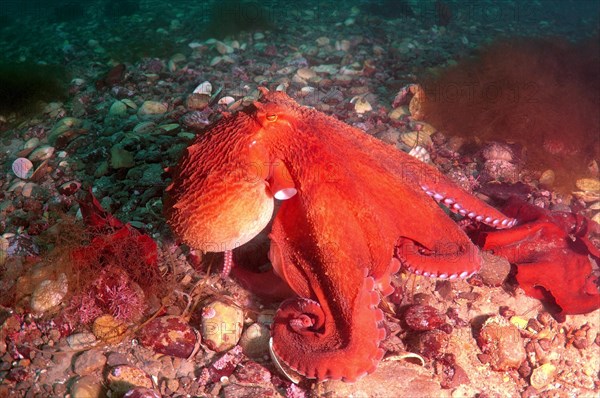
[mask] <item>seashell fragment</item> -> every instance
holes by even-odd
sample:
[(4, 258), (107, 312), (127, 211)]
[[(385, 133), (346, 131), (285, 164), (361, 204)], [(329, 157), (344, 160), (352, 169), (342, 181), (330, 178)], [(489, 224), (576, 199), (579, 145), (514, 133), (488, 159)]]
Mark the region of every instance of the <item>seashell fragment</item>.
[(40, 162), (50, 158), (54, 153), (55, 152), (55, 148), (46, 144), (35, 149), (27, 158), (33, 162)]
[(22, 179), (26, 179), (30, 178), (33, 173), (33, 163), (29, 159), (25, 158), (17, 158), (12, 165), (12, 170), (14, 174), (18, 177)]
[(229, 96), (226, 96), (219, 99), (218, 104), (228, 106), (234, 102), (235, 102), (235, 99), (233, 97)]
[(209, 96), (212, 95), (212, 85), (209, 81), (205, 81), (200, 84), (193, 90), (193, 94), (204, 94)]
[(581, 178), (583, 179), (578, 179), (575, 184), (576, 184), (577, 188), (583, 191), (590, 192), (599, 192), (600, 190), (600, 180), (592, 178)]

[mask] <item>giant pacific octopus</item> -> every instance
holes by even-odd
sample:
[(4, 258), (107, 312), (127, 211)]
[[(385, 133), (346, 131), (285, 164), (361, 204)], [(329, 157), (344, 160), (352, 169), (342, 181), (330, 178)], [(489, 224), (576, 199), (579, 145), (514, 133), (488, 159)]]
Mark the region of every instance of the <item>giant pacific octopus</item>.
[(229, 251), (246, 243), (262, 231), (273, 217), (275, 199), (283, 201), (272, 223), (269, 256), (275, 271), (298, 296), (281, 303), (272, 326), (272, 350), (276, 358), (307, 378), (354, 380), (374, 370), (384, 354), (378, 343), (387, 335), (381, 324), (383, 313), (377, 307), (381, 297), (391, 293), (390, 277), (402, 266), (419, 275), (449, 279), (468, 277), (481, 267), (480, 252), (440, 205), (466, 218), (498, 228), (512, 227), (515, 221), (460, 188), (436, 169), (363, 132), (317, 110), (301, 106), (282, 92), (270, 92), (265, 89), (261, 99), (245, 110), (224, 117), (189, 146), (173, 171), (173, 182), (166, 191), (165, 214), (176, 236), (192, 248), (206, 252)]

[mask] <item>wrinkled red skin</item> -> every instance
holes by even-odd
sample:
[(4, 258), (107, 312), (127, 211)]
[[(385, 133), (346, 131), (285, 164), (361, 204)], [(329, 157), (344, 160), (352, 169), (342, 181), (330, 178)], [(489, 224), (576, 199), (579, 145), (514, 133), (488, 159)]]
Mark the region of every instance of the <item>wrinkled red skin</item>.
[(600, 292), (598, 288), (598, 270), (593, 268), (593, 260), (600, 261), (600, 252), (590, 240), (592, 236), (600, 234), (600, 225), (580, 215), (564, 212), (552, 212), (516, 199), (511, 199), (503, 210), (506, 215), (513, 216), (519, 220), (519, 225), (509, 230), (483, 233), (480, 237), (483, 250), (491, 250), (494, 254), (505, 257), (517, 267), (516, 278), (519, 284), (529, 296), (543, 300), (549, 304), (557, 306), (553, 311), (557, 319), (563, 319), (566, 314), (584, 314), (600, 308)]
[(188, 148), (173, 171), (173, 182), (165, 192), (165, 216), (175, 235), (185, 243), (199, 251), (216, 252), (234, 249), (260, 233), (272, 217), (274, 196), (293, 186), (297, 194), (283, 201), (273, 221), (270, 236), (270, 259), (277, 274), (285, 281), (298, 297), (284, 302), (277, 313), (272, 328), (274, 354), (282, 361), (307, 378), (355, 380), (374, 370), (384, 354), (378, 343), (384, 338), (383, 313), (377, 307), (380, 297), (393, 293), (389, 278), (403, 265), (414, 273), (445, 278), (464, 277), (477, 271), (481, 264), (480, 253), (463, 231), (433, 200), (447, 199), (453, 210), (502, 228), (511, 226), (513, 221), (458, 187), (436, 169), (330, 116), (299, 105), (284, 93), (263, 91), (263, 98), (248, 109), (222, 118)]

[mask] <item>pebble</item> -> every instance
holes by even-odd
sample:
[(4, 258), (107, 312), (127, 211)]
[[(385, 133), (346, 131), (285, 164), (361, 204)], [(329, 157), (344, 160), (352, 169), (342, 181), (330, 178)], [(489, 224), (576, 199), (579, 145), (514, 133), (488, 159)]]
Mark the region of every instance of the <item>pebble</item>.
[(518, 328), (512, 324), (502, 316), (495, 316), (489, 318), (484, 324), (477, 339), (478, 344), (484, 353), (489, 354), (489, 363), (492, 369), (499, 371), (505, 371), (511, 369), (517, 369), (526, 358), (526, 352)]
[(30, 159), (24, 158), (17, 158), (12, 164), (12, 170), (14, 174), (18, 177), (22, 179), (26, 179), (30, 178), (33, 174), (34, 169), (33, 168), (33, 164)]
[(69, 335), (66, 339), (68, 346), (74, 350), (79, 350), (88, 347), (92, 345), (97, 341), (96, 337), (93, 333), (87, 332), (80, 332), (82, 333), (77, 333)]
[(202, 311), (201, 330), (202, 339), (207, 346), (212, 350), (218, 352), (226, 351), (234, 347), (238, 342), (241, 336), (243, 325), (243, 312), (239, 307), (225, 303), (221, 301), (215, 301), (203, 307)]
[(251, 358), (256, 358), (254, 359), (262, 358), (269, 355), (269, 349), (270, 331), (268, 327), (259, 323), (253, 323), (243, 331), (239, 343), (245, 355)]
[(143, 327), (138, 334), (142, 345), (153, 350), (158, 353), (184, 358), (190, 357), (199, 341), (199, 334), (186, 322), (178, 316), (165, 316), (156, 318)]
[(62, 301), (68, 291), (68, 283), (66, 275), (67, 274), (61, 273), (56, 280), (44, 280), (33, 291), (30, 304), (32, 311), (40, 314), (56, 308)]
[(128, 111), (128, 106), (123, 102), (119, 100), (118, 100), (114, 102), (113, 103), (110, 108), (108, 113), (110, 117), (123, 117), (127, 115)]
[(115, 169), (124, 168), (132, 168), (135, 164), (134, 157), (133, 153), (122, 148), (118, 145), (114, 145), (111, 150), (110, 166)]
[(92, 328), (92, 332), (97, 339), (104, 341), (110, 344), (115, 344), (120, 342), (124, 338), (127, 328), (124, 323), (117, 320), (111, 315), (106, 314), (101, 316), (94, 320)]
[(155, 101), (144, 101), (144, 102), (138, 111), (138, 114), (143, 115), (160, 115), (166, 113), (168, 109), (167, 105), (163, 103)]
[(315, 71), (310, 68), (299, 68), (296, 73), (297, 76), (304, 80), (309, 80), (314, 78), (318, 75)]
[(100, 398), (106, 396), (106, 391), (101, 380), (97, 376), (93, 375), (88, 375), (83, 377), (79, 378), (71, 385), (70, 390), (72, 398)]
[(128, 365), (119, 365), (110, 369), (107, 376), (107, 382), (110, 390), (117, 394), (123, 394), (136, 387), (142, 387), (152, 389), (153, 387), (153, 383), (149, 375), (148, 375), (142, 370), (136, 367)]
[(193, 93), (187, 97), (186, 102), (186, 107), (191, 110), (203, 110), (209, 105), (210, 101), (210, 95), (198, 93)]
[(539, 390), (543, 389), (545, 387), (552, 382), (556, 374), (557, 369), (554, 365), (550, 363), (546, 363), (534, 369), (530, 377), (530, 385)]
[(146, 134), (151, 132), (155, 129), (156, 125), (154, 122), (148, 121), (144, 121), (139, 123), (133, 128), (133, 132), (137, 134)]
[(90, 349), (92, 350), (85, 351), (75, 358), (73, 365), (73, 371), (80, 376), (84, 376), (92, 373), (103, 368), (106, 363), (106, 358), (102, 352), (95, 349)]
[(329, 38), (325, 36), (321, 36), (315, 40), (317, 44), (317, 45), (322, 47), (327, 45), (330, 43), (330, 39)]
[(404, 313), (404, 320), (409, 328), (415, 331), (427, 331), (439, 328), (439, 327), (445, 323), (444, 317), (432, 306), (415, 304), (410, 306)]
[(232, 54), (234, 52), (234, 48), (220, 41), (218, 41), (215, 43), (215, 47), (218, 52), (222, 55)]
[(482, 251), (482, 267), (479, 274), (483, 281), (487, 286), (501, 286), (504, 281), (510, 272), (511, 266), (509, 262), (506, 258), (492, 255), (489, 251)]

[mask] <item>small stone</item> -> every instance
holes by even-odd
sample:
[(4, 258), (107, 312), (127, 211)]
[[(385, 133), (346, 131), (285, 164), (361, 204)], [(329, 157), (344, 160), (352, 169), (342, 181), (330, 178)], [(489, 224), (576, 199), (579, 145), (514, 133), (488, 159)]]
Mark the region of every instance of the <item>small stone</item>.
[(33, 164), (29, 159), (25, 158), (17, 158), (12, 164), (12, 170), (14, 174), (18, 177), (22, 179), (27, 179), (32, 176), (34, 171)]
[(108, 115), (111, 117), (123, 117), (127, 115), (128, 107), (125, 103), (119, 100), (116, 100), (111, 106), (109, 110)]
[(296, 73), (298, 77), (306, 81), (314, 78), (317, 76), (316, 72), (310, 68), (299, 68)]
[(243, 312), (239, 307), (219, 301), (215, 301), (205, 306), (202, 310), (201, 331), (202, 338), (205, 344), (212, 350), (219, 352), (227, 351), (235, 346), (239, 340), (242, 332), (243, 322)]
[(168, 109), (167, 105), (163, 103), (155, 101), (145, 101), (139, 109), (138, 112), (141, 115), (160, 115), (166, 113)]
[(220, 54), (222, 55), (231, 54), (234, 52), (234, 48), (220, 41), (218, 41), (215, 43), (215, 47)]
[(495, 256), (488, 251), (482, 251), (482, 267), (479, 274), (484, 284), (488, 286), (501, 286), (504, 281), (510, 272), (511, 266), (509, 262), (505, 257)]
[(74, 350), (79, 350), (90, 346), (94, 344), (97, 340), (93, 333), (87, 332), (80, 332), (82, 333), (77, 333), (70, 335), (66, 338), (67, 344)]
[(92, 373), (103, 368), (106, 363), (106, 358), (101, 351), (94, 349), (90, 349), (92, 350), (85, 351), (75, 358), (73, 366), (73, 371), (80, 376), (84, 376)]
[(120, 342), (124, 338), (127, 328), (125, 324), (117, 320), (112, 316), (112, 315), (103, 315), (95, 319), (93, 323), (92, 330), (95, 337), (106, 342), (110, 344), (114, 344)]
[(154, 122), (148, 121), (138, 123), (133, 129), (133, 132), (137, 134), (146, 134), (151, 132), (156, 128), (156, 124)]
[(259, 323), (254, 323), (247, 328), (246, 328), (241, 337), (239, 343), (245, 355), (249, 357), (258, 359), (269, 355), (269, 349), (270, 331), (268, 327)]
[(416, 331), (427, 331), (439, 328), (439, 327), (445, 323), (444, 316), (438, 312), (435, 308), (427, 305), (422, 305), (416, 304), (410, 306), (404, 313), (404, 320), (409, 328)]
[(139, 332), (140, 343), (144, 346), (153, 350), (158, 353), (184, 358), (188, 358), (193, 352), (198, 342), (199, 336), (191, 326), (178, 316), (165, 316), (156, 318), (143, 327)]
[(544, 171), (541, 175), (539, 179), (539, 183), (544, 186), (547, 187), (551, 187), (554, 185), (555, 179), (555, 172), (551, 169), (549, 169)]
[(66, 275), (67, 274), (61, 273), (56, 280), (44, 280), (33, 290), (31, 301), (31, 310), (37, 313), (44, 313), (56, 308), (62, 301), (68, 291), (68, 283)]
[(495, 316), (488, 319), (484, 324), (477, 339), (478, 344), (484, 353), (489, 354), (489, 363), (493, 370), (504, 371), (511, 369), (518, 369), (520, 365), (526, 358), (526, 352), (518, 329), (502, 316)]
[(530, 377), (530, 385), (539, 390), (543, 389), (545, 387), (552, 382), (556, 373), (556, 367), (550, 363), (546, 363), (534, 369)]
[(126, 150), (115, 144), (111, 149), (111, 156), (110, 163), (111, 167), (115, 169), (124, 168), (132, 168), (135, 164), (134, 157), (133, 153)]
[(191, 110), (203, 110), (209, 105), (210, 101), (210, 96), (206, 94), (193, 93), (187, 97), (186, 102), (186, 107)]
[(69, 196), (74, 194), (74, 193), (78, 191), (81, 186), (81, 183), (75, 180), (71, 180), (62, 184), (58, 187), (58, 192), (63, 195)]
[(321, 36), (315, 40), (318, 46), (322, 47), (327, 45), (330, 43), (330, 39), (329, 38), (325, 36)]
[(83, 377), (79, 378), (71, 385), (70, 390), (72, 398), (100, 398), (106, 396), (106, 392), (102, 382), (97, 376), (93, 375), (88, 375)]
[(127, 365), (119, 365), (110, 369), (107, 376), (107, 380), (110, 390), (117, 394), (123, 394), (137, 387), (152, 389), (153, 385), (151, 378), (142, 370), (136, 367)]

